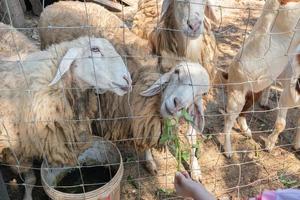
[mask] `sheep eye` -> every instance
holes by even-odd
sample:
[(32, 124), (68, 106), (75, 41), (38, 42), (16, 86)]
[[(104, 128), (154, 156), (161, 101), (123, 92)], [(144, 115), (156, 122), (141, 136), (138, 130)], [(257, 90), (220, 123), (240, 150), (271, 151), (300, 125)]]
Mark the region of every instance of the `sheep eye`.
[(179, 75), (180, 71), (181, 70), (177, 69), (174, 71), (174, 73)]

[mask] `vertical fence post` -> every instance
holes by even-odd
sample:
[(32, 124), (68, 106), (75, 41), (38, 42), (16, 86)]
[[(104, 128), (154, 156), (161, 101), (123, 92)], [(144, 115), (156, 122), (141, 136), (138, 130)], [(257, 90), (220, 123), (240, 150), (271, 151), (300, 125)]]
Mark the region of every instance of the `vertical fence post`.
[(29, 0), (32, 6), (32, 10), (35, 15), (40, 16), (41, 13), (43, 9), (42, 2), (41, 4), (40, 0)]
[(1, 200), (9, 200), (9, 198), (5, 183), (4, 182), (1, 170), (0, 171), (0, 194)]
[(25, 22), (23, 10), (21, 4), (19, 0), (0, 0), (0, 14), (1, 18), (3, 18), (5, 22), (14, 26), (15, 27), (19, 28), (24, 26)]

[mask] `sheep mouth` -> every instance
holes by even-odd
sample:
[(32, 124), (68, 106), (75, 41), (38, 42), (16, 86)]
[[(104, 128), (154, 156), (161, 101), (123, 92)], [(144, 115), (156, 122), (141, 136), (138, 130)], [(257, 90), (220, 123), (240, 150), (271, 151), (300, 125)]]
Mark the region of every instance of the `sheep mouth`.
[(201, 32), (202, 28), (200, 26), (197, 30), (193, 30), (189, 28), (187, 28), (184, 32), (185, 36), (193, 40), (194, 39), (196, 39), (201, 35), (202, 31)]
[(191, 39), (197, 39), (201, 34), (200, 30), (196, 32), (193, 32), (187, 31), (186, 36), (190, 38)]
[(132, 86), (130, 85), (123, 85), (113, 82), (113, 87), (114, 85), (115, 89), (119, 89), (125, 92), (130, 92), (132, 90)]
[(168, 116), (176, 116), (180, 117), (181, 116), (181, 112), (184, 110), (188, 110), (189, 109), (189, 105), (188, 107), (182, 107), (178, 109), (172, 111), (167, 105), (166, 103), (165, 106), (165, 110)]

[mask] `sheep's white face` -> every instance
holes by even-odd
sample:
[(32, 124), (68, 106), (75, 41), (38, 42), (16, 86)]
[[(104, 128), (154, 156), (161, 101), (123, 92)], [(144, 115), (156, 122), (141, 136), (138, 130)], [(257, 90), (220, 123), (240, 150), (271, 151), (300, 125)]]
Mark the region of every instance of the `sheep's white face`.
[[(54, 85), (60, 81), (64, 74), (70, 70), (72, 65), (72, 70), (76, 79), (79, 80), (80, 86), (84, 85), (89, 86), (95, 87), (98, 93), (103, 93), (107, 91), (113, 92), (119, 95), (123, 95), (132, 89), (131, 83), (132, 83), (130, 75), (120, 55), (116, 51), (110, 42), (105, 39), (101, 38), (85, 38), (79, 38), (81, 46), (71, 48), (67, 50), (67, 51), (61, 60), (59, 65), (55, 76), (49, 85), (50, 86)], [(82, 45), (82, 40), (84, 41)], [(77, 41), (74, 42), (77, 44)]]
[(199, 37), (203, 30), (204, 26), (204, 14), (205, 6), (207, 2), (207, 0), (164, 0), (164, 4), (166, 4), (162, 6), (166, 6), (168, 1), (175, 1), (174, 4), (175, 19), (177, 22), (178, 26), (184, 34), (188, 37), (193, 39)]
[(165, 88), (162, 95), (162, 100), (160, 112), (163, 117), (166, 118), (173, 116), (180, 116), (183, 109), (187, 109), (190, 114), (193, 118), (197, 126), (201, 131), (203, 124), (202, 95), (208, 92), (209, 88), (209, 76), (207, 72), (200, 64), (196, 63), (190, 63), (182, 62), (171, 71), (162, 75), (160, 79), (155, 82), (152, 86), (141, 94), (144, 96), (151, 96), (158, 93), (160, 90), (160, 88)]
[(200, 64), (194, 63), (185, 63), (183, 62), (175, 68), (163, 93), (163, 99), (161, 107), (161, 113), (163, 117), (167, 117), (178, 114), (181, 110), (185, 108), (187, 109), (200, 98), (202, 98), (203, 94), (208, 92), (209, 84), (209, 77), (207, 72)]
[(105, 39), (99, 38), (91, 38), (89, 46), (82, 49), (81, 58), (76, 59), (75, 63), (75, 67), (74, 71), (78, 78), (87, 83), (88, 85), (93, 86), (97, 89), (98, 93), (103, 93), (107, 91), (113, 92), (119, 95), (123, 95), (130, 91), (132, 86), (131, 85), (132, 81), (131, 80), (130, 74), (120, 55), (116, 51), (110, 42)]

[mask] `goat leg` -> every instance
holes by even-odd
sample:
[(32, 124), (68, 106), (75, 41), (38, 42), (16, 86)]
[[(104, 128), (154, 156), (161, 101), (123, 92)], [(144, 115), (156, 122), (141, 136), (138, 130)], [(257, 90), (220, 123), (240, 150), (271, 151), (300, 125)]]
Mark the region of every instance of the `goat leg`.
[(150, 149), (147, 149), (145, 152), (146, 168), (152, 175), (157, 175), (158, 173), (157, 166), (154, 160), (152, 153)]
[(237, 121), (243, 134), (251, 138), (252, 136), (252, 132), (248, 125), (246, 119), (245, 114), (244, 112), (248, 111), (254, 104), (256, 102), (259, 100), (263, 92), (254, 93), (252, 92), (248, 92), (246, 95), (245, 100), (245, 104), (241, 112)]
[(298, 123), (297, 132), (296, 136), (294, 140), (294, 146), (295, 150), (296, 150), (300, 149), (300, 118), (299, 116)]
[(251, 138), (252, 136), (252, 132), (250, 128), (248, 127), (245, 115), (243, 114), (242, 114), (238, 117), (237, 122), (239, 125), (241, 130), (244, 135)]
[(279, 102), (279, 108), (275, 125), (274, 129), (271, 135), (270, 134), (266, 140), (265, 139), (265, 144), (266, 150), (270, 151), (274, 148), (279, 135), (285, 128), (286, 124), (286, 118), (287, 112), (289, 107), (294, 106), (294, 102), (290, 100), (289, 88), (285, 86), (284, 90), (281, 95)]
[(232, 155), (231, 135), (232, 128), (234, 124), (235, 121), (239, 115), (239, 114), (242, 110), (244, 105), (245, 105), (245, 95), (242, 91), (238, 90), (233, 90), (228, 93), (227, 106), (226, 111), (227, 109), (227, 115), (225, 115), (225, 123), (223, 132), (225, 135), (225, 139), (224, 152), (226, 157), (230, 158)]
[(23, 174), (25, 174), (25, 194), (23, 200), (32, 200), (32, 191), (34, 186), (36, 182), (36, 177), (33, 170), (31, 169)]
[(269, 102), (269, 98), (271, 90), (271, 86), (269, 87), (264, 90), (263, 90), (260, 101), (259, 100), (259, 105), (262, 109), (266, 110), (270, 110)]

